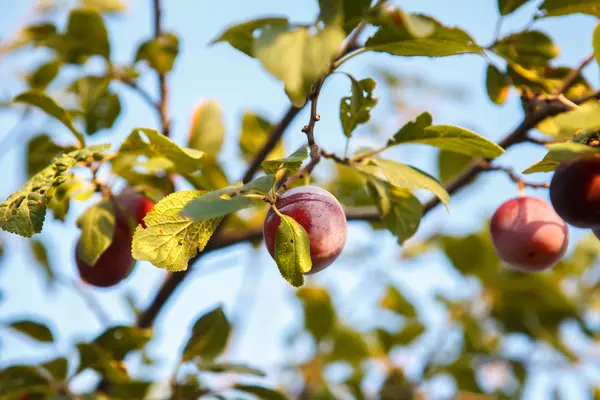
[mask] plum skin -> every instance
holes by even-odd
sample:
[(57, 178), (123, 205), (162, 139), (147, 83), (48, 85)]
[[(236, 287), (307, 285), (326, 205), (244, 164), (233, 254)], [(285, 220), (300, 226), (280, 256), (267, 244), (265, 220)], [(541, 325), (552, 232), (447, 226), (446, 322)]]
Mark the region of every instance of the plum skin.
[(559, 216), (570, 225), (581, 228), (591, 228), (600, 227), (600, 156), (590, 156), (562, 162), (555, 171), (550, 186), (550, 197), (552, 205)]
[(143, 225), (143, 217), (151, 210), (155, 203), (140, 193), (127, 189), (113, 199), (113, 208), (115, 212), (115, 227), (111, 244), (102, 254), (93, 266), (86, 263), (79, 258), (76, 246), (75, 257), (79, 275), (84, 282), (94, 286), (106, 288), (117, 284), (129, 276), (135, 265), (136, 261), (132, 256), (132, 243), (134, 226), (132, 222)]
[[(345, 246), (347, 234), (347, 225), (345, 213), (341, 205), (333, 195), (324, 189), (316, 186), (300, 186), (287, 191), (279, 198), (275, 205), (282, 214), (289, 216), (298, 222), (307, 232), (310, 243), (310, 251), (312, 263), (312, 268), (307, 274), (314, 274), (326, 268), (336, 260)], [(276, 235), (281, 219), (271, 208), (266, 215), (263, 227), (263, 236), (270, 255), (274, 258), (274, 252)]]
[(563, 257), (567, 249), (569, 240), (568, 226), (554, 210), (551, 204), (544, 200), (532, 197), (518, 197), (509, 200), (502, 204), (495, 212), (491, 220), (490, 231), (493, 245), (499, 257), (514, 269), (525, 272), (539, 272), (552, 267)]

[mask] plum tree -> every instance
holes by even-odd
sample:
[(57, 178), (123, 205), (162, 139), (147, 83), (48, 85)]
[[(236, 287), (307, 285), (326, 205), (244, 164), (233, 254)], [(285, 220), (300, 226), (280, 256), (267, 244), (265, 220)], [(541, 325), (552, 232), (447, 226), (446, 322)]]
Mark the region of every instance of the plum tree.
[(75, 256), (80, 277), (89, 284), (100, 287), (110, 287), (117, 284), (130, 275), (136, 262), (131, 252), (134, 226), (132, 220), (137, 224), (143, 224), (143, 218), (153, 207), (155, 203), (140, 192), (132, 188), (128, 187), (113, 199), (113, 207), (115, 211), (115, 227), (111, 245), (102, 253), (94, 265), (89, 265), (79, 258), (77, 250)]
[[(314, 186), (304, 186), (294, 188), (284, 193), (278, 200), (275, 205), (282, 214), (292, 217), (307, 231), (310, 243), (310, 251), (312, 263), (312, 268), (308, 275), (321, 271), (330, 265), (337, 259), (344, 247), (346, 241), (347, 229), (346, 217), (342, 206), (334, 196), (324, 189)], [(266, 245), (270, 255), (274, 256), (275, 239), (281, 219), (271, 208), (267, 214), (264, 222), (263, 233)]]
[(526, 272), (535, 272), (547, 269), (555, 265), (565, 254), (568, 244), (568, 227), (547, 201), (538, 198), (528, 197), (520, 197), (505, 201), (495, 212), (490, 223), (490, 231), (493, 244), (498, 255), (502, 260), (515, 269)]
[(562, 162), (555, 172), (550, 185), (550, 197), (552, 205), (559, 216), (570, 225), (582, 228), (592, 228), (600, 226), (600, 156), (590, 156)]

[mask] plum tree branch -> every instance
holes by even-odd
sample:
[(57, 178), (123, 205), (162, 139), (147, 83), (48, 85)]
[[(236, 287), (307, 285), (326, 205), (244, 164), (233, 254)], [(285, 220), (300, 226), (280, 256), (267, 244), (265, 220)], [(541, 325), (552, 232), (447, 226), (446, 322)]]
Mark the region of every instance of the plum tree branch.
[[(164, 136), (170, 137), (170, 119), (168, 113), (168, 94), (169, 94), (166, 74), (158, 72), (159, 90), (160, 94), (158, 103), (157, 104), (157, 108), (160, 116), (161, 124), (161, 130)], [(154, 21), (154, 35), (155, 39), (159, 40), (162, 34), (162, 12), (160, 0), (153, 0), (154, 16), (153, 23)]]
[(554, 92), (554, 94), (563, 94), (574, 85), (577, 80), (581, 74), (582, 70), (594, 59), (594, 53), (591, 54), (581, 61), (577, 67), (570, 71), (568, 75), (564, 79), (562, 83)]
[(523, 180), (513, 169), (509, 167), (496, 165), (492, 165), (488, 162), (483, 161), (483, 164), (485, 168), (485, 171), (499, 171), (504, 173), (508, 176), (510, 180), (519, 185), (524, 187), (528, 187), (538, 189), (545, 188), (549, 188), (549, 184), (545, 182), (539, 183), (528, 182)]

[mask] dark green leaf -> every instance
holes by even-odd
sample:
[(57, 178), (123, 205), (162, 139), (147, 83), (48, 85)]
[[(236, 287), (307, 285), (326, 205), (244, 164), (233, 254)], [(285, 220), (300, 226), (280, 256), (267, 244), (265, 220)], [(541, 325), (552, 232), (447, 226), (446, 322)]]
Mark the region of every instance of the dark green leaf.
[(456, 269), (463, 274), (472, 275), (479, 278), (484, 281), (490, 281), (496, 273), (499, 266), (499, 261), (488, 234), (473, 234), (460, 237), (443, 236), (441, 240), (441, 244), (442, 248)]
[(461, 390), (479, 393), (481, 390), (478, 385), (475, 373), (475, 369), (473, 367), (470, 359), (465, 355), (461, 356), (455, 363), (442, 369), (445, 372), (449, 373), (454, 379), (459, 390)]
[(89, 8), (74, 9), (70, 13), (65, 36), (69, 40), (73, 42), (75, 47), (74, 52), (81, 53), (88, 55), (100, 55), (106, 59), (110, 59), (110, 46), (108, 38), (108, 34), (101, 15)]
[(382, 26), (378, 30), (366, 43), (366, 50), (380, 52), (386, 52), (394, 55), (403, 56), (420, 56), (437, 57), (468, 53), (475, 53), (482, 54), (483, 51), (466, 32), (458, 28), (449, 28), (442, 25), (433, 19), (425, 16), (418, 15), (418, 17), (430, 23), (434, 26), (434, 32), (429, 36), (422, 38), (415, 38), (405, 26), (397, 27)]
[(152, 329), (133, 326), (116, 326), (108, 329), (96, 338), (93, 343), (97, 345), (106, 351), (116, 360), (123, 359), (130, 351), (140, 350), (149, 342), (152, 337)]
[(437, 161), (439, 178), (441, 182), (445, 184), (459, 175), (474, 159), (474, 157), (443, 149), (439, 152)]
[(227, 42), (233, 47), (251, 57), (254, 57), (253, 49), (256, 35), (254, 35), (255, 31), (266, 29), (270, 27), (287, 26), (288, 22), (287, 18), (262, 18), (244, 22), (230, 27), (224, 31), (224, 32), (210, 43)]
[(304, 105), (314, 83), (329, 70), (332, 60), (337, 56), (341, 44), (345, 36), (339, 28), (332, 26), (311, 35), (309, 28), (299, 27), (294, 29), (284, 26), (270, 26), (263, 30), (255, 41), (253, 51), (254, 55), (262, 64), (267, 71), (284, 83), (285, 90), (293, 105), (300, 107)]
[(42, 90), (46, 88), (54, 79), (58, 74), (61, 66), (61, 62), (57, 60), (50, 60), (38, 66), (31, 74), (27, 76), (27, 81), (30, 88)]
[(277, 159), (265, 161), (261, 164), (266, 174), (275, 174), (282, 169), (286, 169), (292, 173), (297, 172), (300, 168), (303, 162), (308, 156), (308, 151), (307, 146), (302, 146), (292, 154), (284, 158)]
[(393, 139), (388, 140), (388, 146), (393, 145), (400, 141), (403, 137), (410, 138), (414, 137), (418, 137), (423, 134), (424, 130), (432, 125), (432, 118), (431, 114), (427, 112), (423, 112), (416, 117), (414, 121), (410, 121), (403, 126), (396, 134), (395, 132)]
[(328, 291), (324, 288), (320, 287), (311, 286), (302, 288), (297, 291), (296, 295), (302, 302), (304, 314), (304, 323), (305, 327), (313, 336), (317, 342), (330, 335), (335, 324), (336, 316)]
[(399, 290), (392, 286), (388, 286), (387, 290), (381, 300), (381, 306), (386, 309), (393, 311), (405, 317), (409, 318), (413, 318), (417, 315), (414, 307), (403, 295)]
[(340, 118), (344, 134), (349, 138), (359, 124), (363, 124), (369, 121), (372, 108), (377, 104), (378, 100), (372, 96), (376, 84), (373, 79), (369, 78), (358, 81), (350, 75), (347, 76), (351, 79), (352, 87), (352, 96), (342, 98), (340, 105)]
[(393, 343), (396, 345), (404, 346), (411, 343), (425, 331), (424, 327), (419, 321), (415, 320), (411, 320), (398, 332), (393, 335)]
[(501, 39), (493, 46), (493, 50), (499, 55), (512, 64), (527, 68), (538, 67), (543, 67), (551, 60), (559, 55), (559, 49), (548, 36), (541, 32), (537, 31), (524, 31), (526, 32), (515, 33)]
[(490, 100), (496, 104), (500, 105), (504, 103), (507, 99), (510, 86), (510, 82), (507, 75), (501, 72), (493, 65), (489, 64), (487, 68), (486, 75), (486, 84), (487, 94)]
[(30, 242), (31, 249), (36, 260), (38, 264), (42, 267), (47, 283), (49, 284), (53, 283), (55, 279), (55, 275), (53, 270), (50, 264), (47, 252), (44, 243), (36, 239), (32, 239)]
[(50, 165), (55, 156), (57, 156), (60, 152), (73, 150), (73, 148), (65, 148), (57, 144), (51, 140), (50, 136), (44, 134), (35, 136), (28, 140), (27, 145), (27, 171), (29, 178)]
[(261, 386), (251, 385), (237, 384), (233, 386), (233, 389), (247, 393), (255, 395), (257, 399), (264, 400), (287, 400), (287, 397), (279, 392), (272, 389), (266, 388)]
[(228, 195), (212, 192), (198, 197), (188, 202), (178, 214), (193, 221), (202, 221), (221, 217), (238, 211), (247, 208), (260, 204), (258, 200), (250, 198), (240, 195), (232, 197)]
[(90, 75), (77, 79), (70, 85), (69, 90), (78, 95), (79, 106), (83, 112), (83, 116), (85, 124), (86, 132), (91, 135), (103, 129), (111, 128), (120, 114), (121, 110), (121, 106), (119, 98), (117, 94), (109, 90), (110, 78), (102, 76), (96, 76)]
[(262, 377), (266, 377), (266, 374), (260, 370), (243, 364), (225, 363), (212, 363), (200, 362), (196, 364), (196, 368), (201, 371), (211, 372), (216, 373), (230, 373), (241, 374), (254, 375)]
[(87, 369), (92, 369), (98, 372), (112, 384), (131, 381), (130, 379), (125, 366), (123, 362), (115, 360), (114, 359), (110, 352), (105, 349), (97, 343), (91, 342), (93, 343), (78, 343), (76, 346), (79, 353), (79, 366), (75, 374), (77, 374)]
[(73, 124), (72, 117), (66, 110), (61, 107), (51, 98), (39, 91), (35, 90), (30, 90), (17, 95), (13, 100), (13, 102), (22, 103), (38, 107), (48, 114), (59, 120), (61, 122), (73, 133), (79, 142), (83, 145), (85, 142), (83, 135), (77, 130)]
[(10, 327), (16, 330), (25, 335), (29, 336), (30, 338), (40, 342), (53, 342), (54, 338), (52, 333), (50, 329), (44, 324), (39, 322), (23, 320), (24, 321), (17, 321), (10, 323)]
[(211, 361), (224, 351), (226, 347), (231, 328), (230, 324), (220, 306), (203, 315), (197, 320), (192, 329), (191, 336), (186, 345), (183, 352), (182, 359), (185, 363), (199, 357), (207, 361)]
[(135, 61), (146, 61), (151, 67), (161, 74), (165, 74), (172, 70), (176, 58), (179, 52), (179, 41), (176, 35), (169, 33), (163, 33), (160, 37), (143, 42), (139, 47), (136, 54)]
[(394, 370), (390, 371), (379, 391), (378, 395), (378, 399), (383, 400), (410, 400), (414, 398), (413, 389), (409, 381), (405, 378), (403, 372), (395, 368)]
[(221, 110), (216, 102), (202, 102), (195, 109), (190, 130), (188, 136), (188, 143), (187, 147), (199, 150), (205, 152), (210, 159), (216, 160), (222, 145), (225, 134), (225, 129), (223, 124)]
[(304, 274), (310, 271), (312, 267), (312, 261), (310, 257), (310, 244), (307, 232), (296, 220), (286, 215), (279, 215), (281, 221), (278, 227), (275, 240), (274, 257), (278, 267), (279, 271), (284, 279), (294, 287), (298, 287), (304, 284)]
[(425, 38), (432, 35), (435, 31), (436, 26), (430, 18), (417, 14), (408, 13), (400, 8), (389, 8), (379, 9), (377, 17), (369, 16), (367, 20), (377, 26), (384, 26), (388, 29), (395, 31), (400, 35), (404, 35), (407, 34), (414, 38)]
[(540, 6), (539, 9), (544, 13), (544, 17), (558, 16), (572, 14), (581, 13), (591, 15), (596, 17), (600, 17), (600, 0), (545, 0)]
[(143, 400), (147, 398), (149, 392), (154, 382), (150, 381), (132, 381), (130, 382), (121, 382), (111, 383), (107, 394), (109, 395), (111, 399)]
[(53, 393), (51, 383), (35, 366), (15, 365), (0, 371), (0, 385), (2, 395), (10, 399), (19, 399), (29, 395), (33, 396), (42, 395), (47, 396), (42, 398), (46, 398)]
[(390, 212), (382, 217), (382, 221), (385, 227), (397, 238), (399, 245), (403, 245), (405, 241), (413, 236), (416, 232), (420, 224), (421, 219), (423, 215), (423, 209), (420, 202), (409, 190), (397, 188), (389, 185), (386, 190), (391, 206)]
[(50, 373), (55, 379), (60, 380), (65, 380), (67, 376), (68, 370), (68, 361), (65, 357), (60, 357), (45, 363), (40, 366)]
[(369, 9), (372, 0), (342, 0), (343, 6), (345, 23), (344, 24), (344, 29), (346, 33), (350, 33), (363, 19), (366, 15)]
[(501, 15), (504, 16), (509, 14), (515, 11), (520, 7), (529, 1), (530, 0), (498, 0), (498, 9)]
[(355, 365), (359, 364), (370, 355), (367, 345), (360, 332), (355, 331), (348, 327), (340, 327), (335, 330), (333, 337), (333, 349), (327, 358), (331, 361), (345, 361)]
[(545, 155), (543, 160), (531, 166), (522, 172), (525, 174), (540, 172), (550, 172), (556, 169), (561, 161), (572, 159), (587, 155), (591, 155), (600, 152), (599, 149), (578, 143), (570, 142), (566, 142), (562, 143), (558, 143), (550, 144), (546, 146), (550, 151)]
[(100, 257), (112, 242), (116, 223), (115, 212), (111, 201), (107, 200), (103, 200), (89, 208), (77, 219), (77, 224), (81, 230), (81, 236), (78, 242), (77, 254), (80, 259), (87, 264), (93, 266)]
[(343, 4), (342, 0), (318, 0), (320, 9), (319, 20), (323, 22), (326, 26), (329, 25), (341, 25), (344, 20), (344, 13)]

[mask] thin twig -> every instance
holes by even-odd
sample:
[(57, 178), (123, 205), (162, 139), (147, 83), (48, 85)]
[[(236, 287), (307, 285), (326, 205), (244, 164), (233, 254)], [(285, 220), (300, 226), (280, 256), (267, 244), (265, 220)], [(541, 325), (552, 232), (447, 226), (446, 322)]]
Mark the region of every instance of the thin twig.
[[(161, 123), (161, 129), (164, 136), (169, 137), (170, 133), (170, 119), (168, 113), (168, 86), (165, 74), (159, 72), (158, 74), (160, 97), (157, 106), (160, 115)], [(162, 14), (160, 0), (153, 0), (154, 10), (154, 36), (158, 41), (162, 34), (162, 28), (161, 24)]]
[(561, 85), (555, 89), (554, 94), (564, 94), (567, 90), (573, 86), (581, 74), (582, 70), (594, 59), (594, 53), (592, 53), (583, 60), (581, 62), (576, 68), (572, 69), (569, 73), (564, 79)]
[(122, 79), (121, 81), (127, 86), (134, 90), (151, 108), (158, 111), (160, 117), (160, 111), (158, 103), (154, 101), (149, 93), (134, 81), (130, 80)]
[(524, 181), (513, 169), (508, 167), (495, 165), (490, 165), (488, 162), (484, 163), (485, 171), (499, 171), (503, 172), (508, 176), (510, 180), (519, 185), (524, 187), (528, 187), (538, 189), (545, 188), (549, 188), (549, 183), (536, 183)]

